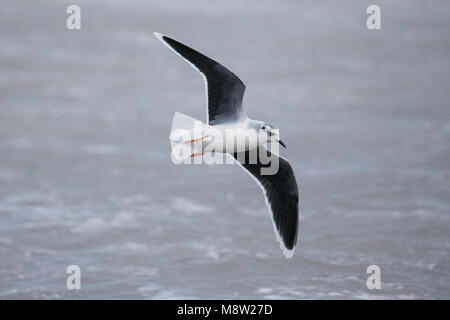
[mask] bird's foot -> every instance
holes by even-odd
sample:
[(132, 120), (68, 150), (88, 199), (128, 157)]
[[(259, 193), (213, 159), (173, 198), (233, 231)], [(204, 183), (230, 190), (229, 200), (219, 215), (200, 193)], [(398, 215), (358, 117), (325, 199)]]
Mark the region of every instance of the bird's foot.
[(190, 157), (194, 157), (201, 156), (205, 153), (204, 152), (201, 152), (192, 154), (191, 155)]
[(185, 142), (185, 144), (192, 143), (202, 140), (208, 137), (209, 136), (204, 136), (202, 137), (197, 139), (193, 139)]

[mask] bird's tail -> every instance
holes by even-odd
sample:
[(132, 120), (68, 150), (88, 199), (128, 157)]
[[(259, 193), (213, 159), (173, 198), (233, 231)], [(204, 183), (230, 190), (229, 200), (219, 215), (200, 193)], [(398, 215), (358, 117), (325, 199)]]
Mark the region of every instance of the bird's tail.
[(207, 125), (198, 120), (183, 114), (176, 112), (173, 117), (171, 131), (169, 139), (172, 147), (172, 161), (175, 163), (181, 163), (191, 158), (203, 154), (203, 145), (202, 140), (204, 136), (203, 132)]

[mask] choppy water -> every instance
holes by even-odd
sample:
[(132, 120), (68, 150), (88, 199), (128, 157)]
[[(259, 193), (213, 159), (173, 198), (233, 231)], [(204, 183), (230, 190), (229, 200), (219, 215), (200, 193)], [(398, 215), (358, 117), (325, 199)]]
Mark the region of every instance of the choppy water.
[[(382, 31), (368, 31), (365, 25), (367, 1), (326, 2), (308, 1), (230, 1), (222, 3), (183, 1), (76, 1), (82, 7), (82, 31), (68, 31), (65, 27), (67, 1), (0, 1), (0, 298), (163, 298), (269, 298), (304, 299), (450, 298), (450, 162), (449, 55), (450, 7), (447, 1), (378, 2), (382, 9)], [(277, 245), (260, 189), (238, 166), (174, 166), (170, 161), (169, 128), (175, 110), (202, 119), (205, 115), (202, 77), (153, 38), (152, 31), (164, 32), (210, 55), (236, 72), (247, 84), (245, 107), (251, 117), (268, 121), (280, 127), (288, 149), (284, 154), (294, 165), (301, 191), (301, 222), (299, 244), (293, 259), (286, 261)], [(66, 266), (74, 264), (82, 267), (82, 290), (66, 290)], [(366, 267), (373, 264), (381, 267), (382, 290), (375, 291), (366, 289)]]

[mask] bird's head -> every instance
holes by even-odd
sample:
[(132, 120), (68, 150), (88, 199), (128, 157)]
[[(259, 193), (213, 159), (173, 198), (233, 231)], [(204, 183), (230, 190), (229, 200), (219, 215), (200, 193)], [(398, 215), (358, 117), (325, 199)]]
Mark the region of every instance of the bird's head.
[(268, 142), (276, 142), (278, 143), (286, 149), (286, 145), (281, 141), (279, 133), (279, 130), (274, 127), (266, 122), (262, 122), (260, 126), (260, 134), (263, 141)]

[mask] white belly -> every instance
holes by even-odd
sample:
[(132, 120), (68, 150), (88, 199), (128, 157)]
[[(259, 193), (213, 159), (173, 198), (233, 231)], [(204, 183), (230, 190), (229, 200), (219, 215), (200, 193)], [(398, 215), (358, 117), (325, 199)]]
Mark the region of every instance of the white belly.
[(217, 125), (219, 126), (210, 126), (204, 133), (208, 138), (209, 142), (204, 151), (209, 152), (215, 151), (216, 152), (226, 153), (243, 152), (257, 147), (259, 140), (258, 134), (255, 130), (249, 129), (244, 129), (238, 126), (233, 127)]

